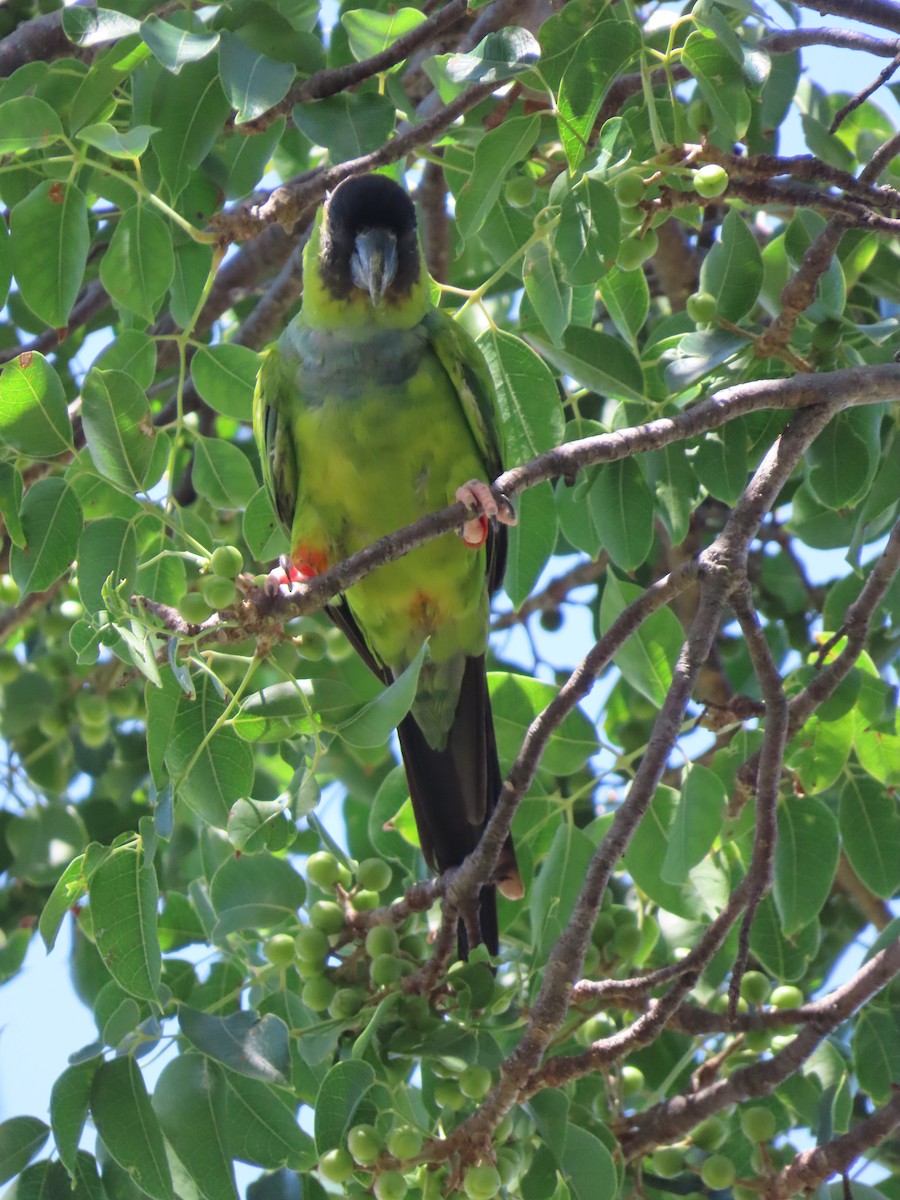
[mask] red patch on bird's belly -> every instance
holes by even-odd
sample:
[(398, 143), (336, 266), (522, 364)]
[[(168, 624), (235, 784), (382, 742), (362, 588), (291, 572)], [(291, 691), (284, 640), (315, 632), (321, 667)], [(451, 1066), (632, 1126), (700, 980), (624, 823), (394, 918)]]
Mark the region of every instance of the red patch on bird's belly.
[(314, 577), (325, 572), (329, 568), (328, 559), (325, 552), (307, 547), (299, 547), (292, 555), (292, 573), (296, 571), (296, 577), (300, 581)]

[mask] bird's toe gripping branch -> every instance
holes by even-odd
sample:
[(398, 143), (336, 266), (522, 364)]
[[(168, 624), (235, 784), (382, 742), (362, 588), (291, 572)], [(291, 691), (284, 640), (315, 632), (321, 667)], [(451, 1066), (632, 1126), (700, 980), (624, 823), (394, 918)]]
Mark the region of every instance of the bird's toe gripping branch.
[(456, 500), (463, 503), (469, 511), (475, 515), (462, 526), (461, 535), (466, 545), (477, 550), (487, 539), (489, 523), (492, 519), (506, 525), (513, 525), (517, 523), (517, 515), (512, 504), (506, 496), (499, 492), (495, 493), (487, 483), (477, 480), (471, 480), (457, 488), (455, 495)]
[(277, 566), (269, 572), (264, 587), (266, 592), (271, 595), (290, 595), (295, 588), (324, 571), (328, 565), (323, 556), (321, 562), (312, 562), (312, 555), (307, 555), (296, 561), (292, 561), (287, 555), (282, 555)]

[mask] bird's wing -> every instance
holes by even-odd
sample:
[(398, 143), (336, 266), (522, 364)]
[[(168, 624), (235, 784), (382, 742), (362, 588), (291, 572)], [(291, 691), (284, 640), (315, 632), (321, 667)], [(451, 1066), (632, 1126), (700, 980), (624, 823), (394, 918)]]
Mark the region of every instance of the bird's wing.
[(277, 513), (286, 531), (290, 535), (295, 514), (299, 489), (299, 470), (290, 423), (290, 390), (287, 384), (284, 362), (278, 344), (273, 344), (264, 353), (255, 389), (253, 405), (253, 422), (255, 438), (259, 449), (264, 482)]

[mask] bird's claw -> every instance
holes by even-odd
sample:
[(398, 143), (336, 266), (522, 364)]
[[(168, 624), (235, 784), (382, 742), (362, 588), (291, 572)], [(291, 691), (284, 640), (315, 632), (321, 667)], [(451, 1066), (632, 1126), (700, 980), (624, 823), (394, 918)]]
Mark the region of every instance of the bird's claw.
[(487, 483), (477, 480), (471, 480), (456, 489), (455, 497), (457, 501), (463, 503), (469, 512), (477, 515), (466, 521), (461, 530), (463, 541), (472, 548), (479, 548), (486, 540), (489, 520), (495, 520), (504, 525), (513, 525), (517, 523), (517, 515), (511, 501), (502, 493), (493, 491)]
[(277, 567), (273, 568), (267, 575), (264, 585), (264, 592), (270, 596), (290, 596), (302, 583), (306, 582), (308, 576), (291, 563), (287, 556), (282, 556)]

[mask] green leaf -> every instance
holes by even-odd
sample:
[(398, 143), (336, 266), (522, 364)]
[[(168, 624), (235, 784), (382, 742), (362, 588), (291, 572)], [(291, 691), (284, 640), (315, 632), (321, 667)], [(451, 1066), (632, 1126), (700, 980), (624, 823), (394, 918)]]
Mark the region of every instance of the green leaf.
[(142, 389), (146, 390), (153, 382), (156, 374), (157, 364), (156, 342), (146, 333), (136, 329), (125, 329), (118, 333), (116, 339), (106, 346), (94, 361), (93, 366), (105, 370), (115, 369), (132, 376)]
[(62, 125), (54, 109), (44, 101), (33, 95), (23, 95), (0, 104), (0, 154), (4, 155), (49, 145), (63, 137)]
[(853, 714), (849, 713), (839, 720), (826, 721), (815, 715), (809, 720), (788, 744), (785, 757), (786, 764), (797, 771), (804, 789), (812, 794), (824, 791), (834, 783), (846, 766), (854, 738), (855, 724)]
[(155, 1200), (176, 1200), (161, 1130), (152, 1108), (139, 1067), (131, 1056), (126, 1055), (100, 1065), (94, 1078), (91, 1093), (91, 1111), (97, 1131), (110, 1154), (142, 1190)]
[(8, 226), (7, 228), (5, 221), (0, 231), (0, 303), (5, 304), (8, 294), (11, 280), (12, 268), (10, 263)]
[(133, 584), (137, 562), (137, 547), (133, 524), (119, 517), (110, 517), (88, 523), (84, 528), (78, 546), (78, 582), (79, 596), (88, 613), (97, 613), (107, 608), (102, 589), (111, 574), (115, 586), (125, 581), (129, 589)]
[(251, 420), (253, 395), (260, 363), (260, 355), (239, 344), (225, 343), (200, 348), (191, 361), (191, 376), (201, 398), (216, 411), (226, 416), (245, 421)]
[(218, 438), (208, 438), (199, 436), (195, 439), (192, 478), (196, 491), (218, 508), (232, 510), (245, 507), (258, 489), (258, 482), (248, 458), (237, 446)]
[(358, 62), (380, 53), (424, 22), (426, 18), (422, 12), (412, 8), (401, 8), (386, 12), (379, 12), (371, 9), (359, 8), (341, 14), (341, 23), (347, 35), (351, 53)]
[(749, 470), (749, 460), (745, 430), (743, 423), (739, 420), (729, 423), (728, 429), (708, 431), (704, 436), (691, 460), (696, 477), (711, 495), (728, 505), (735, 505), (746, 487)]
[(900, 783), (900, 736), (877, 729), (865, 727), (865, 722), (861, 719), (852, 741), (860, 763), (866, 772), (886, 786), (895, 787)]
[(342, 93), (297, 105), (292, 112), (292, 119), (296, 127), (313, 142), (326, 148), (333, 164), (372, 152), (389, 139), (396, 122), (396, 106), (387, 96), (368, 93)]
[(602, 544), (615, 564), (625, 571), (632, 571), (646, 561), (653, 547), (654, 531), (654, 502), (639, 466), (633, 458), (626, 458), (601, 465), (597, 470), (587, 497), (593, 519)]
[(729, 143), (742, 140), (751, 116), (751, 108), (742, 70), (729, 53), (715, 38), (697, 30), (690, 34), (682, 50), (682, 60), (696, 79), (702, 96), (712, 110), (715, 128)]
[(288, 552), (288, 537), (272, 505), (268, 488), (262, 487), (251, 497), (244, 511), (242, 525), (242, 532), (250, 552), (257, 562), (264, 563), (269, 562)]
[(179, 700), (173, 732), (164, 743), (165, 762), (176, 789), (176, 795), (206, 821), (220, 828), (225, 828), (230, 808), (234, 801), (250, 792), (254, 773), (252, 751), (229, 726), (216, 726), (226, 707), (209, 679), (205, 675), (199, 685), (196, 699), (182, 695)]
[(560, 137), (571, 170), (577, 168), (585, 157), (590, 136), (602, 103), (614, 79), (623, 72), (640, 49), (641, 36), (637, 25), (627, 21), (618, 21), (610, 18), (599, 22), (586, 32), (575, 47), (561, 80), (558, 98), (558, 121)]
[[(199, 304), (204, 294), (204, 289), (211, 272), (213, 260), (213, 250), (209, 245), (187, 242), (177, 247), (175, 254), (175, 272), (170, 291), (169, 311), (174, 322), (182, 329), (191, 328)], [(245, 138), (244, 142), (255, 139)]]
[(67, 38), (80, 46), (87, 47), (118, 40), (140, 30), (140, 21), (122, 12), (103, 8), (90, 9), (73, 7), (62, 9), (62, 25)]
[(68, 1066), (53, 1084), (50, 1099), (50, 1114), (53, 1133), (60, 1159), (70, 1175), (74, 1176), (77, 1168), (78, 1148), (89, 1110), (91, 1086), (100, 1061), (96, 1057)]
[[(658, 708), (662, 706), (671, 683), (675, 664), (681, 651), (684, 635), (680, 622), (671, 609), (663, 608), (651, 614), (617, 651), (614, 661), (628, 683)], [(620, 580), (612, 573), (608, 573), (601, 603), (600, 617), (602, 629), (608, 629), (624, 608), (642, 594), (642, 588)]]
[(518, 465), (559, 444), (564, 432), (564, 418), (554, 377), (540, 357), (520, 339), (493, 326), (478, 338), (478, 345), (486, 360), (495, 384), (502, 420), (502, 434), (506, 451), (505, 460), (509, 466)]
[(415, 658), (394, 682), (335, 727), (343, 740), (349, 745), (363, 749), (381, 746), (388, 741), (392, 732), (409, 711), (415, 697), (420, 672), (428, 644), (423, 644)]
[(615, 1164), (609, 1150), (594, 1133), (575, 1124), (569, 1124), (562, 1152), (557, 1151), (560, 1170), (568, 1186), (572, 1200), (592, 1200), (599, 1196), (612, 1196), (617, 1193), (619, 1182)]
[(526, 293), (547, 334), (555, 345), (560, 345), (565, 331), (571, 321), (572, 311), (572, 288), (560, 278), (559, 265), (546, 241), (539, 241), (528, 247), (523, 264), (523, 280)]
[(299, 1126), (296, 1119), (296, 1103), (282, 1098), (272, 1087), (258, 1080), (224, 1071), (222, 1077), (226, 1089), (228, 1126), (226, 1142), (234, 1158), (272, 1171), (284, 1165), (296, 1171), (309, 1171), (316, 1161), (316, 1154), (312, 1139)]
[(130, 375), (116, 370), (103, 371), (95, 367), (87, 374), (82, 391), (82, 417), (90, 455), (99, 473), (128, 493), (140, 493), (157, 479), (151, 478), (157, 434), (152, 422), (149, 404), (145, 393)]
[(172, 74), (178, 74), (185, 64), (199, 60), (210, 54), (219, 43), (220, 35), (214, 32), (192, 33), (151, 14), (140, 24), (140, 32), (142, 39), (160, 63)]
[(179, 1021), (183, 1035), (196, 1049), (234, 1071), (270, 1083), (287, 1084), (290, 1070), (290, 1058), (287, 1026), (280, 1018), (270, 1013), (260, 1016), (257, 1012), (243, 1010), (221, 1017), (182, 1005), (179, 1009)]
[(530, 890), (533, 958), (536, 964), (543, 964), (568, 923), (595, 851), (594, 844), (584, 832), (565, 822), (558, 826), (550, 849)]
[(58, 476), (38, 480), (27, 491), (20, 510), (21, 523), (25, 541), (24, 547), (13, 545), (10, 556), (10, 571), (21, 593), (45, 591), (66, 571), (75, 557), (83, 520), (81, 507), (72, 489)]
[[(605, 184), (590, 176), (584, 176), (564, 195), (560, 209), (560, 220), (554, 234), (554, 247), (563, 267), (564, 278), (572, 286), (595, 284), (617, 254), (620, 241), (620, 221), (618, 204), (612, 192)], [(632, 273), (643, 278), (643, 272)]]
[(369, 1064), (356, 1058), (337, 1063), (328, 1071), (319, 1088), (314, 1108), (315, 1112), (314, 1134), (317, 1153), (321, 1156), (329, 1150), (342, 1145), (347, 1131), (354, 1122), (354, 1117), (362, 1099), (375, 1082), (375, 1072)]
[(860, 1014), (853, 1036), (853, 1053), (855, 1069), (860, 1088), (878, 1105), (885, 1103), (900, 1081), (900, 1023), (897, 1012), (869, 1006)]
[(228, 1135), (227, 1092), (220, 1067), (200, 1055), (187, 1053), (180, 1055), (167, 1064), (157, 1082), (152, 1099), (152, 1106), (164, 1134), (205, 1200), (238, 1200)]
[(518, 607), (530, 593), (545, 567), (556, 545), (558, 526), (556, 499), (552, 485), (547, 481), (523, 492), (517, 500), (519, 523), (510, 530), (504, 588), (514, 606)]
[[(520, 749), (523, 730), (528, 728), (532, 721), (556, 696), (558, 689), (552, 685), (523, 675), (500, 672), (488, 672), (488, 683), (500, 756), (502, 762), (511, 763)], [(588, 758), (597, 751), (598, 745), (593, 725), (577, 707), (563, 721), (551, 736), (542, 759), (542, 768), (554, 775), (569, 776), (582, 769)]]
[(818, 921), (814, 921), (789, 936), (785, 934), (776, 904), (771, 896), (766, 896), (761, 902), (755, 916), (750, 937), (750, 949), (759, 960), (763, 968), (775, 978), (783, 982), (791, 982), (802, 978), (819, 945), (820, 933)]
[(526, 156), (536, 141), (540, 128), (540, 118), (534, 115), (508, 118), (499, 126), (484, 135), (475, 148), (472, 171), (456, 198), (456, 222), (461, 236), (466, 239), (477, 233), (483, 224), (489, 211), (498, 203), (505, 177), (510, 168)]
[[(0, 463), (0, 514), (11, 542), (20, 547), (24, 547), (26, 543), (19, 515), (23, 496), (24, 486), (22, 475), (11, 463)], [(2, 397), (2, 376), (0, 376), (0, 414), (5, 406)]]
[(716, 241), (702, 263), (700, 274), (700, 289), (716, 297), (718, 315), (736, 324), (755, 306), (763, 280), (763, 264), (758, 242), (741, 215), (734, 209), (730, 209), (722, 223), (720, 240)]
[(296, 922), (297, 911), (304, 902), (306, 891), (303, 879), (287, 861), (265, 853), (228, 859), (217, 869), (210, 886), (210, 898), (218, 916), (216, 937), (243, 929), (266, 929)]
[(0, 439), (21, 452), (35, 458), (48, 458), (72, 449), (72, 431), (63, 386), (53, 366), (37, 351), (26, 351), (4, 365), (0, 374)]
[(90, 245), (87, 206), (83, 193), (70, 183), (46, 179), (12, 208), (9, 215), (11, 264), (24, 302), (38, 318), (52, 328), (64, 328), (81, 286)]
[(790, 937), (817, 917), (830, 892), (840, 853), (837, 822), (827, 805), (815, 797), (795, 797), (778, 806), (778, 838), (775, 858), (773, 895), (781, 921), (784, 935)]
[(213, 55), (187, 66), (178, 75), (166, 78), (164, 87), (156, 88), (147, 119), (160, 130), (151, 137), (151, 144), (157, 156), (162, 177), (172, 197), (178, 197), (191, 180), (196, 169), (206, 157), (230, 112), (230, 106), (219, 81), (217, 60)]
[(0, 1185), (19, 1173), (35, 1156), (41, 1149), (46, 1141), (50, 1131), (48, 1126), (38, 1118), (26, 1116), (17, 1116), (0, 1123)]
[(598, 283), (601, 299), (620, 334), (635, 347), (637, 335), (643, 327), (649, 314), (650, 300), (648, 283), (644, 271), (622, 271), (613, 266)]
[(159, 892), (153, 863), (145, 858), (141, 839), (133, 836), (130, 841), (113, 848), (90, 877), (89, 888), (91, 912), (97, 948), (111, 975), (123, 990), (141, 999), (154, 1000), (158, 993), (161, 975), (161, 957), (157, 934), (157, 911)]
[(570, 375), (586, 387), (612, 398), (643, 401), (645, 389), (642, 369), (632, 351), (619, 339), (595, 329), (573, 326), (566, 331), (562, 349), (546, 343), (537, 336), (530, 338), (560, 371)]
[(840, 793), (839, 820), (842, 846), (856, 873), (868, 889), (884, 899), (890, 898), (900, 886), (900, 814), (897, 797), (886, 790), (883, 785), (868, 777), (853, 775), (844, 783)]
[(693, 509), (698, 497), (697, 481), (690, 460), (686, 457), (683, 444), (676, 444), (645, 455), (644, 460), (647, 470), (648, 484), (655, 499), (657, 509), (666, 525), (673, 543), (680, 544), (687, 534)]
[(151, 135), (159, 130), (156, 126), (140, 125), (122, 133), (110, 124), (105, 122), (82, 127), (75, 137), (113, 157), (127, 159), (139, 158), (148, 147)]
[[(540, 45), (528, 30), (517, 26), (508, 26), (489, 34), (470, 52), (450, 55), (446, 64), (447, 75), (454, 83), (499, 82), (523, 74), (536, 65), (540, 58)], [(348, 17), (356, 14), (345, 14), (343, 19), (345, 26)]]
[(39, 932), (48, 953), (53, 949), (60, 926), (66, 914), (87, 893), (87, 882), (83, 873), (84, 855), (77, 855), (62, 872), (44, 906), (39, 919)]
[(695, 762), (686, 769), (680, 802), (670, 829), (666, 854), (660, 869), (662, 879), (673, 884), (682, 884), (692, 869), (705, 858), (721, 829), (727, 796), (723, 782), (713, 771)]
[(292, 62), (279, 62), (258, 52), (233, 33), (223, 30), (219, 47), (219, 71), (223, 90), (231, 105), (236, 111), (236, 124), (254, 120), (279, 103), (287, 95), (296, 74), (296, 68)]
[(324, 727), (334, 729), (360, 709), (361, 693), (340, 681), (325, 679), (295, 679), (268, 686), (246, 698), (233, 721), (233, 727), (240, 736), (248, 741), (272, 742), (305, 733), (316, 734)]
[(155, 318), (161, 302), (174, 277), (175, 262), (170, 226), (148, 206), (140, 203), (124, 212), (116, 225), (109, 246), (100, 263), (100, 278), (109, 295), (120, 308), (135, 313), (149, 323)]
[(805, 457), (808, 486), (818, 501), (827, 508), (837, 510), (854, 505), (866, 497), (882, 460), (880, 429), (883, 411), (880, 405), (870, 405), (837, 413), (812, 444)]

